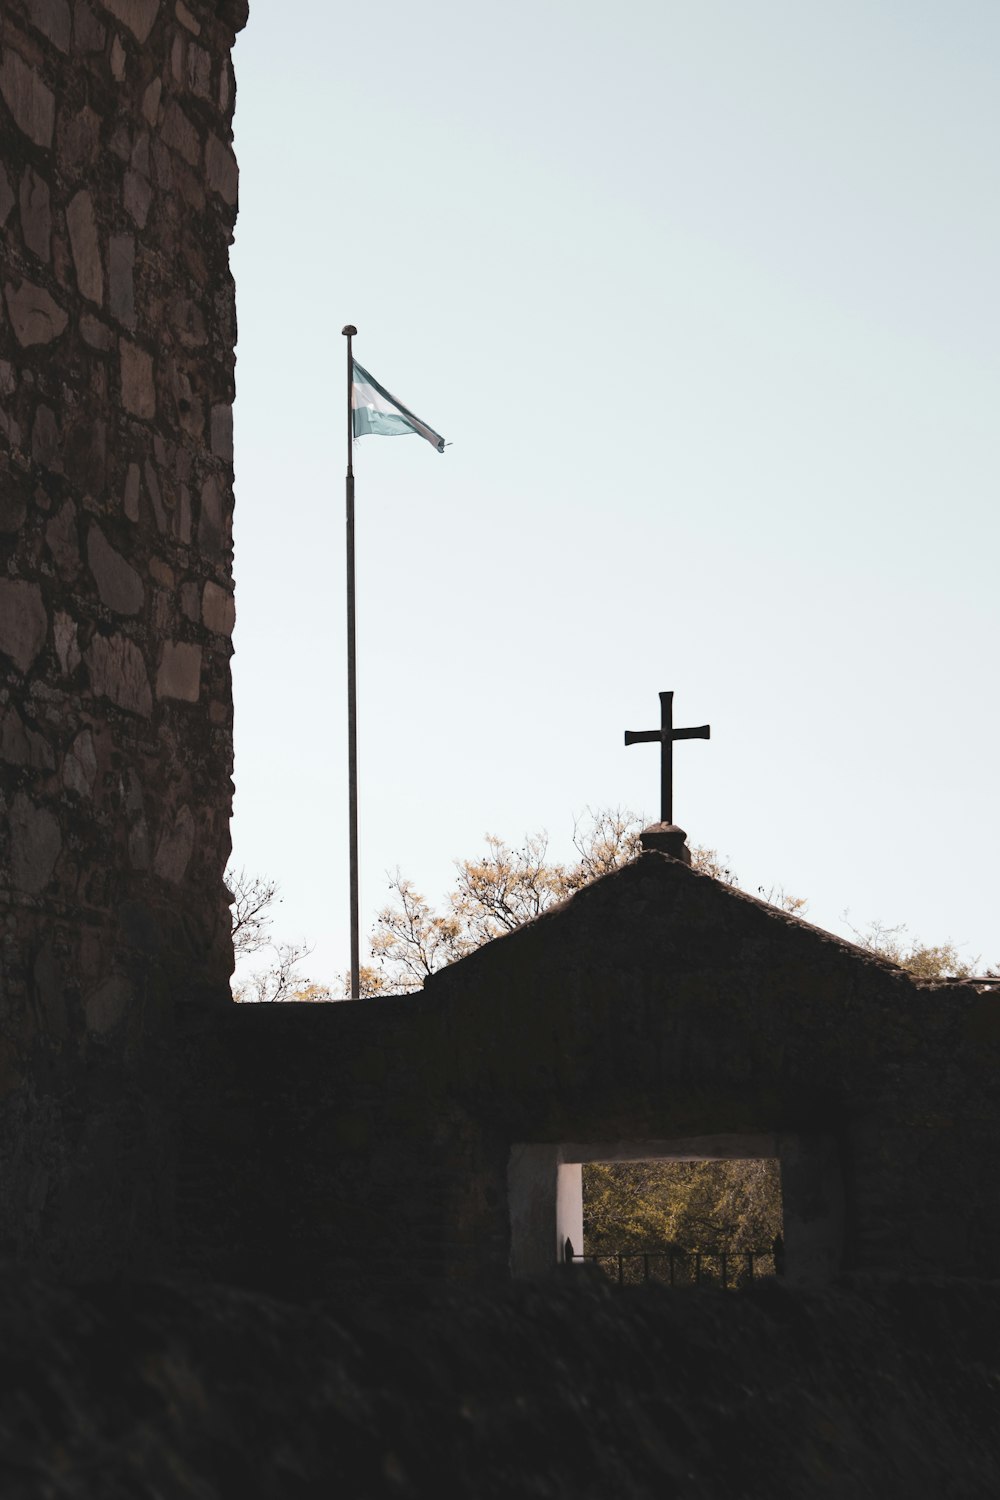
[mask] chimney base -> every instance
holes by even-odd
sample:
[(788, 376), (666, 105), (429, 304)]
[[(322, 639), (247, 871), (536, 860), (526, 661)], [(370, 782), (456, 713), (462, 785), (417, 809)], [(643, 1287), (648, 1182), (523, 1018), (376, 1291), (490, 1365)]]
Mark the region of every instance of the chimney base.
[(691, 865), (691, 853), (686, 842), (687, 836), (685, 830), (671, 823), (660, 822), (652, 825), (643, 830), (640, 835), (640, 844), (644, 851), (653, 850), (664, 853), (689, 866)]

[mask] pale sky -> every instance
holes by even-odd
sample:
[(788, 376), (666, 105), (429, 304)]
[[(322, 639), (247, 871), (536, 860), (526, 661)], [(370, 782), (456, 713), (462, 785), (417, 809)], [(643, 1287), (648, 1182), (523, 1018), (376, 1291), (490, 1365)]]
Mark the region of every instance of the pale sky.
[(327, 983), (348, 966), (344, 550), (345, 322), (357, 324), (356, 356), (378, 380), (453, 444), (440, 456), (419, 438), (365, 438), (356, 445), (363, 944), (397, 865), (433, 900), (451, 888), (454, 859), (479, 853), (485, 832), (511, 839), (546, 828), (556, 855), (569, 856), (574, 818), (591, 806), (658, 812), (657, 750), (623, 746), (623, 731), (657, 725), (659, 689), (674, 689), (677, 724), (712, 723), (712, 739), (675, 750), (675, 816), (694, 842), (720, 850), (749, 890), (776, 882), (809, 899), (808, 918), (837, 932), (878, 919), (992, 965), (1000, 959), (997, 637), (1000, 196), (1000, 10), (994, 1), (646, 0), (514, 0), (502, 7), (383, 0), (375, 9), (312, 0), (256, 1), (235, 53), (241, 200), (233, 257), (239, 312), (236, 421), (236, 862), (281, 882), (277, 936), (316, 944), (304, 971)]

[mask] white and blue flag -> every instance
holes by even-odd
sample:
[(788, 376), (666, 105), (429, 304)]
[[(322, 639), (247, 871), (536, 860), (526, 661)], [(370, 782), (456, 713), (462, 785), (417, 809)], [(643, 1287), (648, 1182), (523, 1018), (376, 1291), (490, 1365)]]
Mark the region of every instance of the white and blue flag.
[(420, 420), (377, 382), (355, 359), (352, 364), (353, 373), (351, 399), (353, 418), (353, 434), (355, 439), (367, 434), (389, 436), (414, 433), (426, 439), (440, 452), (444, 452), (445, 440), (425, 423)]

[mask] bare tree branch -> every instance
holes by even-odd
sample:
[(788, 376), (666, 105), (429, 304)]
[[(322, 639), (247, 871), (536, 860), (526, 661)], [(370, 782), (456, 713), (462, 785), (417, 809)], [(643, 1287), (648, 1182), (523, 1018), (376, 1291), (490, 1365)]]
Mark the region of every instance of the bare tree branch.
[(232, 931), (234, 950), (239, 958), (259, 951), (270, 943), (271, 914), (270, 909), (278, 898), (278, 886), (276, 882), (231, 867), (226, 871), (225, 882), (232, 896)]

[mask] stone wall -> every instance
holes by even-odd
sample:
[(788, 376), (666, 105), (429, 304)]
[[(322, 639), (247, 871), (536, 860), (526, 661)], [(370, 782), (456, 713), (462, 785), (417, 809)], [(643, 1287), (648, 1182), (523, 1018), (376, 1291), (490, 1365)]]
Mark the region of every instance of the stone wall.
[[(178, 1213), (179, 1254), (190, 1269), (284, 1293), (322, 1294), (347, 1281), (461, 1279), (495, 1284), (510, 1279), (512, 1251), (511, 1154), (526, 1147), (559, 1147), (568, 1162), (589, 1158), (588, 1143), (666, 1143), (701, 1137), (773, 1136), (779, 1140), (789, 1276), (821, 1251), (825, 1270), (993, 1276), (1000, 1261), (1000, 1203), (994, 1167), (1000, 1136), (1000, 995), (994, 986), (928, 984), (656, 852), (582, 890), (560, 908), (433, 976), (421, 995), (334, 1005), (243, 1006), (207, 1016), (200, 1031), (181, 1039), (187, 1095)], [(552, 1221), (559, 1178), (553, 1164)]]
[(3, 940), (0, 1016), (0, 1236), (5, 1247), (78, 1274), (147, 1258), (169, 1233), (168, 1043), (175, 1003), (225, 1001), (232, 958), (223, 871), (229, 848), (232, 755), (231, 636), (234, 620), (231, 544), (235, 307), (227, 256), (236, 214), (237, 170), (230, 140), (235, 91), (230, 49), (247, 13), (241, 0), (5, 0), (0, 13), (0, 924)]

